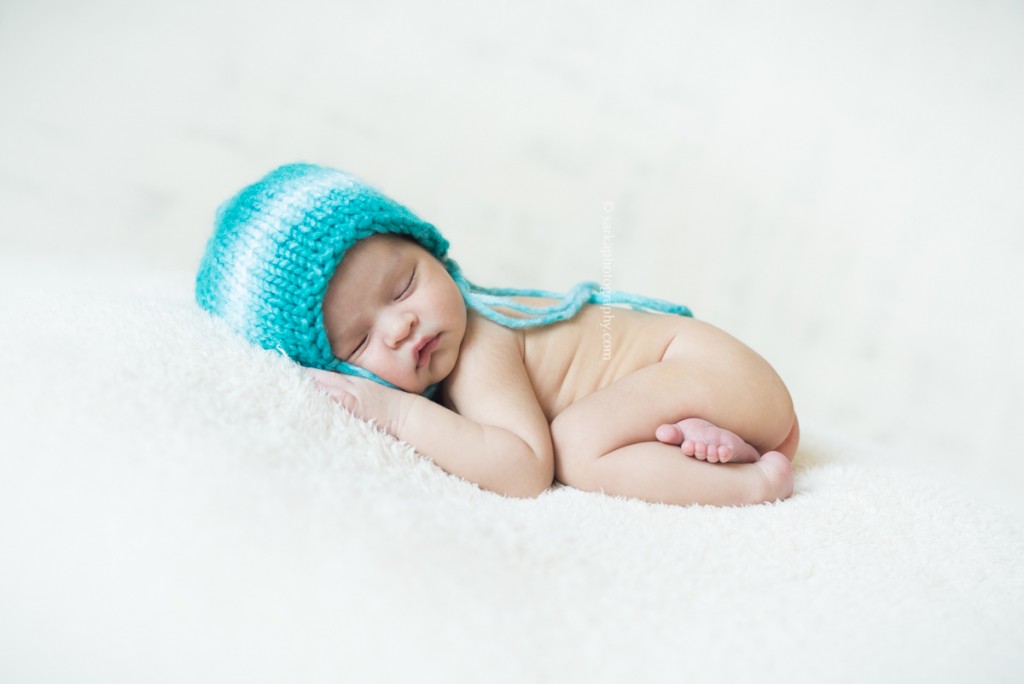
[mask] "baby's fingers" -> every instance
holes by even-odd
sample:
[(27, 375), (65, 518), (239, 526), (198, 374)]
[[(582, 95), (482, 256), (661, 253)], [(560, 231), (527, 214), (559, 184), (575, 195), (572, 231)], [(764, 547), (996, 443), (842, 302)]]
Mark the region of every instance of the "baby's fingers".
[(352, 393), (351, 381), (348, 377), (342, 374), (312, 369), (307, 369), (307, 373), (317, 387), (327, 394), (334, 401), (350, 412), (359, 415), (359, 399)]
[(363, 379), (342, 373), (332, 372), (318, 369), (306, 368), (306, 372), (316, 385), (330, 392), (331, 390), (342, 391), (350, 393), (358, 390), (360, 385), (356, 384), (364, 380)]
[(335, 384), (340, 375), (340, 374), (312, 368), (305, 368), (304, 371), (318, 386), (326, 387)]

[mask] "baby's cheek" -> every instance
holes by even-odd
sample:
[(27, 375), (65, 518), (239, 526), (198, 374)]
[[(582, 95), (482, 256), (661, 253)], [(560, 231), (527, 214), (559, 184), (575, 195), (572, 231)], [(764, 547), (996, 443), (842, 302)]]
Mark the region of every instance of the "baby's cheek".
[(375, 355), (372, 359), (365, 359), (363, 367), (383, 379), (400, 388), (410, 392), (409, 388), (417, 383), (417, 376), (409, 364), (403, 364), (392, 354)]

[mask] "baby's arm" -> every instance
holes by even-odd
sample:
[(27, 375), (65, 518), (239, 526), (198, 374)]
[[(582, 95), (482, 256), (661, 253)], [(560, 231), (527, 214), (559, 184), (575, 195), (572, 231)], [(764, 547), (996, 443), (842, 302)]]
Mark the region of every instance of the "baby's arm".
[(489, 490), (510, 496), (535, 497), (552, 485), (554, 470), (550, 430), (537, 401), (518, 350), (505, 347), (515, 340), (513, 336), (478, 332), (474, 337), (467, 336), (458, 366), (446, 383), (453, 411), (423, 397), (388, 388), (369, 380), (313, 370), (315, 380), (343, 406), (359, 417), (373, 420), (396, 437), (409, 443), (443, 469)]

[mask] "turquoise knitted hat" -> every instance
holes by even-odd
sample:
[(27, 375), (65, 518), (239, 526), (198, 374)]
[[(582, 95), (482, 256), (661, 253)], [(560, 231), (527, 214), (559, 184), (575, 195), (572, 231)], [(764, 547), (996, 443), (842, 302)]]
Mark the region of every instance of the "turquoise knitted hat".
[(244, 189), (218, 208), (213, 232), (200, 265), (196, 283), (196, 298), (201, 307), (226, 321), (236, 332), (260, 347), (277, 350), (305, 366), (365, 374), (334, 358), (322, 318), (322, 304), (329, 280), (346, 252), (359, 240), (372, 235), (390, 233), (411, 237), (443, 262), (449, 244), (434, 226), (417, 218), (413, 213), (346, 172), (307, 164), (293, 164), (280, 167)]
[[(390, 385), (367, 370), (339, 360), (332, 353), (323, 320), (322, 303), (330, 279), (347, 251), (359, 240), (378, 233), (411, 237), (441, 261), (461, 291), (467, 306), (494, 322), (510, 328), (534, 327), (572, 318), (584, 304), (624, 304), (633, 308), (691, 316), (686, 307), (635, 295), (604, 290), (592, 282), (581, 283), (565, 294), (532, 289), (482, 288), (464, 279), (458, 266), (447, 254), (449, 243), (434, 226), (347, 172), (308, 164), (290, 164), (277, 169), (241, 191), (218, 208), (212, 237), (208, 241), (196, 280), (196, 299), (200, 306), (220, 318), (252, 344), (281, 352), (304, 366), (359, 375)], [(508, 299), (525, 295), (557, 299), (552, 306), (533, 307)], [(502, 313), (498, 308), (517, 312), (516, 317)]]

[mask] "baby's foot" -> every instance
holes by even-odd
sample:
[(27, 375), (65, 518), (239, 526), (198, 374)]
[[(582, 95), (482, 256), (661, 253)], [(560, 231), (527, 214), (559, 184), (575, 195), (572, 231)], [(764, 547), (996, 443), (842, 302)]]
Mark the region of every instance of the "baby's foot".
[(758, 460), (759, 455), (756, 449), (728, 430), (720, 428), (705, 420), (697, 418), (688, 418), (673, 424), (665, 424), (658, 427), (655, 435), (658, 440), (665, 443), (680, 446), (683, 454), (713, 463), (751, 463)]
[(755, 467), (759, 469), (763, 477), (763, 481), (757, 491), (755, 497), (756, 502), (771, 502), (788, 498), (793, 492), (793, 477), (792, 466), (788, 458), (779, 451), (766, 452), (756, 463)]

